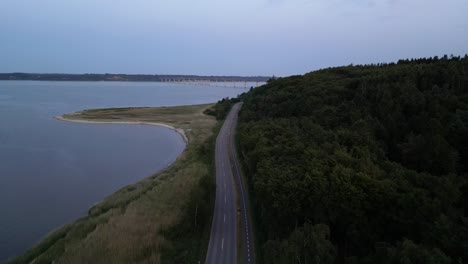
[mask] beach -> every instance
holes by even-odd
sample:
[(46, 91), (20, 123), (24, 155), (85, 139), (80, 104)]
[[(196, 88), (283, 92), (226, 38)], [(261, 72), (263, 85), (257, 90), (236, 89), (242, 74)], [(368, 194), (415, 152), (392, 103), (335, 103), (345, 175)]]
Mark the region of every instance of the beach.
[(164, 127), (173, 130), (179, 134), (183, 139), (187, 144), (188, 142), (188, 138), (185, 133), (183, 129), (177, 128), (174, 127), (163, 123), (147, 122), (139, 121), (95, 121), (79, 119), (73, 119), (67, 118), (62, 115), (58, 116), (53, 117), (58, 120), (63, 121), (81, 123), (105, 124), (124, 124), (145, 125), (152, 125)]

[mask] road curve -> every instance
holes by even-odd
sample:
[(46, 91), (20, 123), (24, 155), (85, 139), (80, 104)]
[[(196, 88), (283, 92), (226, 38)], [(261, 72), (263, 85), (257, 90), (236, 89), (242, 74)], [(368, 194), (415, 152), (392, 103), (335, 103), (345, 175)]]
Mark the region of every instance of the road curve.
[(247, 211), (245, 192), (241, 184), (236, 185), (241, 179), (239, 166), (236, 159), (234, 145), (234, 134), (237, 123), (238, 113), (243, 103), (237, 103), (232, 108), (225, 120), (216, 140), (215, 160), (216, 166), (216, 192), (215, 205), (211, 229), (210, 239), (205, 264), (232, 264), (237, 263), (237, 228), (238, 212), (241, 230), (240, 234), (242, 238), (242, 263), (254, 263), (252, 248), (250, 220)]

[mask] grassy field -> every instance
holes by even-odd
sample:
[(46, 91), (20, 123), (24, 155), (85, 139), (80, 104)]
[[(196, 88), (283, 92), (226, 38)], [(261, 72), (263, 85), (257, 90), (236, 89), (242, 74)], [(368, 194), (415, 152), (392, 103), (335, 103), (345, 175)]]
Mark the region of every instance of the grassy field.
[(191, 106), (148, 108), (127, 108), (87, 110), (72, 114), (64, 115), (63, 118), (78, 120), (152, 122), (167, 124), (177, 128), (183, 129), (189, 140), (187, 148), (174, 164), (161, 172), (132, 185), (122, 188), (89, 210), (89, 215), (53, 232), (37, 245), (18, 258), (12, 260), (10, 263), (166, 263), (203, 262), (209, 231), (212, 196), (214, 192), (214, 183), (212, 163), (215, 133), (219, 127), (214, 117), (202, 113), (211, 105), (195, 105)]

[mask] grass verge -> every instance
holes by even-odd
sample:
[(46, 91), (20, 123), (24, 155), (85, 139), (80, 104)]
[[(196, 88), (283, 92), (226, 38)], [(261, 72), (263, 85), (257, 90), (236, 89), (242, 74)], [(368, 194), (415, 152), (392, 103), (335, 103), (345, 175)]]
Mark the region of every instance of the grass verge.
[(214, 117), (202, 113), (212, 105), (149, 108), (123, 108), (87, 110), (63, 116), (64, 119), (110, 122), (113, 121), (163, 123), (183, 130), (188, 139), (187, 148), (175, 163), (160, 173), (151, 176), (135, 184), (124, 187), (90, 209), (88, 215), (51, 233), (45, 239), (22, 255), (10, 261), (9, 263), (158, 263), (179, 263), (203, 261), (209, 235), (209, 229), (214, 198), (214, 171), (212, 165), (215, 133), (219, 127)]

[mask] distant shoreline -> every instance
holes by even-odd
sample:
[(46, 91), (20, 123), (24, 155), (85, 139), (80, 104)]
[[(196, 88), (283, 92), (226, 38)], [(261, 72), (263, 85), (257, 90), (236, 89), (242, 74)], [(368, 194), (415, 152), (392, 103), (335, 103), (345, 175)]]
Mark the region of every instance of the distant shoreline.
[(124, 124), (145, 125), (151, 125), (163, 127), (173, 130), (181, 136), (185, 143), (188, 143), (188, 138), (185, 133), (183, 129), (176, 128), (172, 126), (163, 123), (159, 123), (134, 121), (96, 121), (80, 119), (72, 119), (66, 118), (62, 115), (58, 116), (55, 116), (54, 118), (61, 121), (80, 123), (104, 124)]
[(14, 81), (18, 80), (31, 81), (95, 81), (118, 82), (158, 82), (173, 83), (194, 82), (198, 83), (209, 82), (257, 82), (261, 83), (266, 82), (272, 77), (262, 76), (213, 76), (173, 74), (175, 75), (167, 74), (127, 74), (77, 74), (31, 73), (0, 73), (0, 80)]

